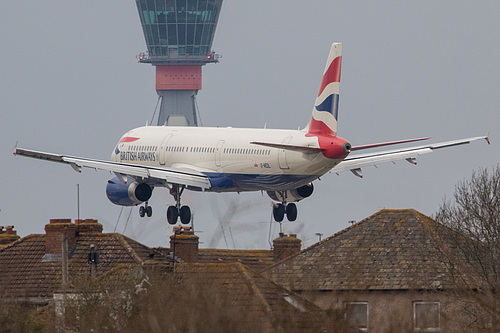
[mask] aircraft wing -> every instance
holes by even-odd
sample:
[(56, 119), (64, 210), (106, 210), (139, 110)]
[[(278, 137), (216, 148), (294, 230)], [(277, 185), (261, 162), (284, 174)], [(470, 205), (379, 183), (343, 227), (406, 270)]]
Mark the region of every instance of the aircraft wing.
[(107, 161), (49, 153), (25, 149), (16, 147), (13, 155), (17, 155), (60, 163), (69, 164), (75, 171), (80, 172), (82, 167), (111, 171), (121, 180), (125, 182), (127, 177), (138, 179), (148, 179), (154, 182), (156, 180), (164, 183), (177, 184), (207, 189), (211, 187), (211, 185), (208, 177), (202, 173), (195, 170), (190, 170), (185, 167), (181, 169), (169, 168), (159, 168), (130, 164), (119, 163)]
[(361, 167), (375, 166), (382, 163), (395, 161), (404, 159), (413, 164), (416, 164), (416, 158), (421, 155), (432, 152), (438, 149), (456, 146), (466, 144), (476, 140), (485, 139), (489, 145), (489, 140), (488, 136), (482, 136), (478, 137), (473, 137), (432, 144), (406, 148), (368, 153), (362, 154), (350, 155), (343, 161), (333, 168), (332, 171), (337, 173), (345, 171), (351, 171), (357, 176), (362, 178)]

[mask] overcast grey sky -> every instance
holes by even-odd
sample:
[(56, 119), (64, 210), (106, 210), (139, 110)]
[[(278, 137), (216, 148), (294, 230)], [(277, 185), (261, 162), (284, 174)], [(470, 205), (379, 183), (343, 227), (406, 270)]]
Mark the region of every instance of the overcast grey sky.
[[(436, 211), (444, 196), (452, 196), (456, 183), (481, 167), (489, 168), (499, 163), (500, 47), (499, 1), (443, 1), (303, 1), (275, 0), (235, 1), (225, 0), (214, 43), (215, 52), (224, 55), (219, 64), (209, 64), (203, 68), (203, 90), (197, 95), (203, 125), (210, 126), (292, 128), (302, 127), (308, 123), (331, 42), (340, 41), (344, 43), (338, 133), (354, 145), (430, 135), (435, 142), (491, 133), (492, 145), (482, 142), (423, 155), (415, 167), (405, 161), (363, 169), (364, 180), (349, 173), (326, 175), (316, 182), (313, 196), (299, 203), (299, 221), (282, 225), (286, 233), (297, 233), (306, 246), (316, 242), (318, 232), (328, 236), (348, 226), (350, 220), (360, 220), (383, 208), (413, 208), (429, 216)], [(119, 137), (130, 128), (144, 125), (152, 116), (157, 99), (154, 67), (137, 63), (136, 55), (146, 49), (135, 1), (113, 0), (100, 1), (2, 0), (0, 4), (0, 45), (2, 52), (0, 88), (0, 165), (2, 190), (0, 196), (0, 225), (14, 224), (21, 236), (42, 232), (50, 218), (77, 218), (76, 184), (80, 184), (80, 214), (82, 218), (96, 218), (103, 224), (106, 232), (121, 232), (151, 246), (166, 246), (170, 232), (165, 221), (165, 208), (174, 201), (165, 189), (156, 189), (150, 203), (154, 211), (151, 219), (140, 219), (135, 207), (127, 224), (130, 208), (122, 210), (107, 200), (104, 187), (111, 174), (85, 169), (80, 175), (67, 166), (12, 156), (12, 149), (17, 139), (21, 147), (107, 160)], [(268, 237), (274, 238), (279, 231), (276, 223), (271, 224), (271, 199), (258, 193), (228, 194), (190, 193), (183, 194), (183, 202), (192, 208), (203, 247), (269, 248)]]

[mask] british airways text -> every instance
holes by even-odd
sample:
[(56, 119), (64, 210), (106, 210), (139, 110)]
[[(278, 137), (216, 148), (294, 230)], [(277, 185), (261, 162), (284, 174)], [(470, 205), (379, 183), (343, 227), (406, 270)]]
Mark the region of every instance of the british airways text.
[(156, 154), (153, 152), (137, 152), (125, 151), (121, 151), (120, 154), (120, 159), (123, 161), (156, 161)]

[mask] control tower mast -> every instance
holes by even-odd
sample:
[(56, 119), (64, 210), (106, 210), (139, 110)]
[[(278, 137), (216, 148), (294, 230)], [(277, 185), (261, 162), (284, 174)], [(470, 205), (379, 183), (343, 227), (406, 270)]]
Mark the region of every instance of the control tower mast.
[(156, 67), (156, 89), (161, 101), (157, 125), (178, 125), (198, 126), (198, 121), (196, 109), (196, 95), (202, 84), (202, 66), (208, 63), (217, 63), (220, 56), (211, 49), (223, 0), (136, 0), (138, 10), (147, 46), (148, 52), (139, 55), (139, 63), (149, 63)]

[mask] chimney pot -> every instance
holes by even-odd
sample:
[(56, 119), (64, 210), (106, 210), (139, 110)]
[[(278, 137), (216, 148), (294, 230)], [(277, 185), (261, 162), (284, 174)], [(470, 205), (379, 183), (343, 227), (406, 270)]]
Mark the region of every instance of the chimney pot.
[(0, 248), (7, 246), (21, 238), (17, 235), (17, 231), (13, 230), (14, 226), (10, 225), (11, 226), (3, 227), (5, 226), (0, 226)]
[(102, 233), (103, 229), (103, 225), (99, 223), (98, 224), (98, 220), (92, 219), (87, 219), (83, 220), (76, 220), (77, 230), (78, 234), (100, 233)]
[(12, 225), (10, 225), (6, 227), (6, 234), (13, 235), (17, 235), (17, 231), (12, 230), (14, 229), (14, 226)]
[(50, 219), (50, 221), (48, 222), (56, 224), (61, 223), (65, 224), (66, 223), (71, 223), (71, 219)]

